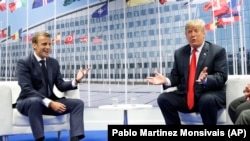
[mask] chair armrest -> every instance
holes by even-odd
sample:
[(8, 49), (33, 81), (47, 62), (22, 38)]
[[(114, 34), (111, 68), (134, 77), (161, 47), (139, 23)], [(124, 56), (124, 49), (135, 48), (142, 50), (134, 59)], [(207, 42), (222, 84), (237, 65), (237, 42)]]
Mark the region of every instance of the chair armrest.
[(0, 96), (0, 120), (1, 124), (0, 129), (0, 136), (2, 135), (6, 135), (11, 133), (12, 123), (13, 110), (12, 107), (12, 92), (10, 86), (9, 86), (5, 84), (1, 83), (0, 86), (1, 93)]
[(73, 90), (66, 91), (65, 93), (65, 97), (68, 98), (73, 98), (80, 99), (80, 91), (78, 87), (77, 89)]
[(169, 92), (177, 90), (177, 86), (170, 86), (162, 85), (164, 93), (165, 92)]

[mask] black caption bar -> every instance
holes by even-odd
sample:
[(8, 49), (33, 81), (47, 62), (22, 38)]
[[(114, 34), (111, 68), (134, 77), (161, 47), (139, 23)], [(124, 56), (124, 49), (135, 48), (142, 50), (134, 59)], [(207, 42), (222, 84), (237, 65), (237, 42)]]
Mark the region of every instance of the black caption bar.
[(250, 131), (249, 126), (223, 125), (210, 126), (206, 125), (183, 125), (179, 126), (167, 125), (108, 125), (108, 141), (115, 141), (123, 139), (151, 139), (159, 141), (166, 141), (166, 139), (175, 139), (179, 138), (192, 139), (202, 139), (200, 138), (209, 139), (207, 138), (214, 139), (223, 139), (222, 141), (226, 140), (227, 141), (233, 140), (242, 141), (249, 140), (250, 138)]

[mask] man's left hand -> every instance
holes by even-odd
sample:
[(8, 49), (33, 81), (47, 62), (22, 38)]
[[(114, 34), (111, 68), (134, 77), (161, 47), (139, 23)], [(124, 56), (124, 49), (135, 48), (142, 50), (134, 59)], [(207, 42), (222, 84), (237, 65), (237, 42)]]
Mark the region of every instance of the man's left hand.
[(79, 82), (86, 76), (91, 69), (89, 66), (88, 68), (84, 70), (81, 68), (80, 69), (77, 74), (76, 81)]

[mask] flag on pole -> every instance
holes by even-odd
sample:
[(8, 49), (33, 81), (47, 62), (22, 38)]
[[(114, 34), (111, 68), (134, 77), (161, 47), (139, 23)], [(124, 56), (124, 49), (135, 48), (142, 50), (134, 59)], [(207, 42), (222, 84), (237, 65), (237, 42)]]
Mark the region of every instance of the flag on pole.
[(212, 9), (213, 15), (215, 17), (221, 16), (229, 12), (228, 0), (213, 0), (213, 1), (206, 3), (203, 7), (203, 11), (209, 11), (207, 10)]
[(102, 7), (98, 8), (92, 15), (92, 18), (98, 18), (106, 16), (108, 13), (108, 3), (105, 3)]
[(72, 33), (71, 35), (67, 36), (64, 41), (65, 44), (69, 44), (74, 42), (74, 38)]
[(32, 34), (29, 34), (29, 35), (23, 38), (23, 40), (24, 42), (28, 42), (32, 40)]
[(25, 7), (26, 5), (26, 0), (14, 0), (14, 1), (9, 3), (9, 6), (10, 12), (14, 12), (17, 8)]
[(211, 31), (217, 28), (223, 28), (223, 24), (222, 26), (218, 21), (213, 21), (215, 22), (211, 22), (207, 24), (206, 24), (205, 28), (207, 31)]
[[(68, 0), (64, 0), (64, 2), (63, 6), (67, 6), (71, 4), (76, 1), (76, 0)], [(79, 1), (81, 0), (77, 0), (78, 1)]]
[(57, 33), (56, 38), (52, 40), (54, 41), (52, 42), (59, 43), (60, 43), (61, 39), (61, 37), (60, 33)]
[(13, 35), (12, 35), (11, 39), (12, 37), (12, 40), (18, 40), (22, 38), (21, 36), (22, 34), (22, 28), (20, 29)]
[(10, 26), (8, 26), (8, 27), (3, 29), (1, 32), (1, 38), (5, 38), (10, 36), (11, 30)]
[(87, 42), (88, 40), (88, 35), (85, 35), (80, 38), (80, 42)]
[(46, 5), (49, 3), (53, 2), (53, 0), (34, 0), (33, 2), (32, 9), (38, 8)]
[(166, 0), (159, 0), (160, 4), (162, 4), (162, 5), (166, 3), (168, 1)]
[(155, 0), (126, 0), (126, 3), (127, 7), (131, 7), (140, 5), (150, 3), (155, 2)]
[(94, 44), (99, 44), (103, 42), (102, 35), (98, 35), (100, 36), (95, 36), (92, 41)]
[[(224, 25), (228, 25), (234, 22), (236, 22), (240, 20), (240, 18), (239, 11), (242, 4), (242, 2), (241, 0), (237, 1), (239, 0), (214, 0), (215, 4), (210, 2), (204, 5), (203, 10), (205, 11), (211, 9), (213, 9), (213, 17), (215, 17), (217, 18), (215, 22), (211, 22), (206, 25), (206, 29), (209, 30), (211, 30), (219, 27), (223, 27)], [(215, 9), (214, 7), (215, 5)]]
[[(164, 4), (168, 2), (174, 2), (185, 1), (183, 0), (159, 0), (159, 3), (163, 5)], [(191, 0), (191, 1), (192, 1), (193, 0)]]
[(191, 0), (187, 2), (185, 2), (183, 6), (193, 5), (196, 4), (200, 4), (208, 2), (210, 2), (210, 0)]
[(5, 11), (6, 9), (6, 4), (5, 0), (0, 0), (0, 11)]

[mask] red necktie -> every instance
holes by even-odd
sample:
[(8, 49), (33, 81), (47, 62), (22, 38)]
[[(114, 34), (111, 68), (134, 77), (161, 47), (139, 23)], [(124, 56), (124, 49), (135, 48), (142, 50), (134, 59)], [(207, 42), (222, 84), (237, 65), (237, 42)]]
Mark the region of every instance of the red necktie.
[(194, 104), (194, 86), (195, 82), (196, 66), (196, 57), (195, 53), (197, 50), (198, 49), (193, 49), (192, 54), (191, 60), (189, 68), (189, 72), (188, 85), (188, 89), (187, 100), (188, 108), (191, 109), (193, 108)]

